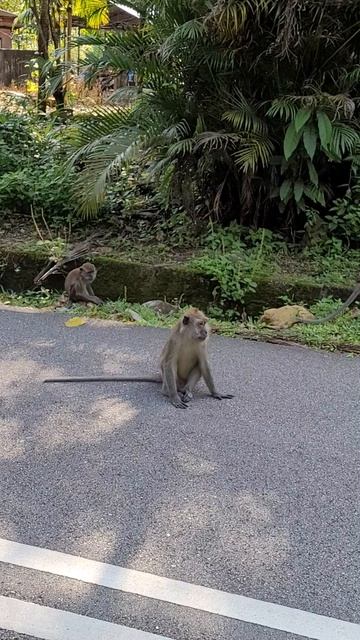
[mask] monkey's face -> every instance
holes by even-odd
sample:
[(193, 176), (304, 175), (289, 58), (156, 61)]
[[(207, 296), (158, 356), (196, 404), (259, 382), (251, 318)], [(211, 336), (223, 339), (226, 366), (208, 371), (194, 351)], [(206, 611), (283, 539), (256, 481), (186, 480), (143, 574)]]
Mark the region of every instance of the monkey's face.
[(80, 270), (83, 278), (86, 282), (91, 283), (95, 280), (97, 273), (95, 267), (90, 263), (86, 263), (80, 267)]
[(200, 317), (192, 316), (184, 316), (183, 320), (183, 324), (188, 332), (189, 332), (192, 339), (199, 341), (204, 341), (208, 338), (209, 332), (209, 328), (205, 316), (201, 315)]

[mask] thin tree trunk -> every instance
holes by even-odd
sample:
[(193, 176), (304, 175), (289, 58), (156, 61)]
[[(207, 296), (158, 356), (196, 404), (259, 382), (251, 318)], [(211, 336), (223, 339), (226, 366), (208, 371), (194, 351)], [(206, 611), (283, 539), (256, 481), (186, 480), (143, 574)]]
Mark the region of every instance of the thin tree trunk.
[(70, 65), (71, 61), (71, 47), (72, 25), (72, 0), (69, 0), (67, 8), (67, 14), (66, 37), (65, 61), (67, 65)]
[[(52, 6), (52, 9), (50, 13), (50, 21), (51, 35), (53, 43), (55, 50), (58, 50), (60, 46), (61, 29), (60, 22), (60, 17), (59, 12), (57, 6)], [(56, 103), (56, 107), (57, 111), (63, 111), (65, 106), (65, 95), (66, 91), (64, 85), (62, 77), (53, 93)], [(55, 73), (61, 76), (61, 62), (57, 57), (55, 60)]]
[(33, 9), (36, 21), (37, 21), (37, 36), (38, 42), (39, 64), (38, 93), (38, 109), (41, 111), (46, 112), (46, 73), (43, 68), (45, 63), (48, 61), (49, 55), (48, 49), (49, 47), (50, 25), (49, 14), (49, 0), (40, 0), (40, 8), (38, 13), (35, 0), (34, 0), (33, 5)]

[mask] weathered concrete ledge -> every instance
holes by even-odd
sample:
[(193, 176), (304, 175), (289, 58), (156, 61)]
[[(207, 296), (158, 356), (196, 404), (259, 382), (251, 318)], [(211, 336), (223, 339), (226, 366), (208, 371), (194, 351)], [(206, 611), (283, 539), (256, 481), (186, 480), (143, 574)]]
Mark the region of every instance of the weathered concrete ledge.
[[(216, 283), (207, 276), (193, 271), (184, 265), (174, 266), (154, 266), (150, 264), (134, 263), (103, 256), (94, 256), (92, 260), (98, 268), (98, 277), (94, 289), (101, 297), (111, 299), (124, 298), (130, 302), (142, 302), (153, 299), (181, 300), (188, 304), (193, 304), (205, 309), (214, 302), (213, 291)], [(317, 283), (287, 279), (276, 280), (265, 278), (259, 280), (256, 292), (248, 295), (244, 306), (248, 314), (256, 315), (266, 308), (281, 306), (280, 297), (285, 295), (292, 296), (295, 300), (310, 304), (323, 297), (332, 296), (345, 300), (351, 291), (353, 286), (321, 285)], [(47, 254), (16, 249), (10, 251), (0, 248), (0, 284), (4, 289), (19, 292), (34, 289), (33, 279), (43, 267), (47, 259)], [(50, 289), (62, 291), (64, 279), (62, 276), (52, 276), (44, 285)]]

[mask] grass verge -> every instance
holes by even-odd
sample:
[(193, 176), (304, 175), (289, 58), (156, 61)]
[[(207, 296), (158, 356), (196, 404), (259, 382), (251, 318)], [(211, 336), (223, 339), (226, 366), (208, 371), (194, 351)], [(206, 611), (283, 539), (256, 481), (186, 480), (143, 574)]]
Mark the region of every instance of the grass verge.
[[(233, 337), (284, 344), (300, 344), (319, 349), (344, 351), (349, 353), (360, 354), (360, 331), (359, 310), (356, 308), (334, 321), (320, 325), (295, 325), (288, 330), (275, 331), (268, 328), (255, 319), (250, 318), (247, 322), (231, 321), (223, 321), (218, 319), (210, 318), (211, 325), (214, 332), (224, 336)], [(170, 328), (184, 310), (180, 309), (170, 316), (160, 316), (153, 311), (139, 304), (131, 304), (119, 298), (117, 301), (107, 301), (100, 307), (85, 307), (81, 305), (75, 305), (68, 311), (64, 310), (65, 314), (94, 318), (114, 320), (143, 326), (162, 327)], [(37, 309), (54, 309), (59, 298), (44, 288), (36, 292), (31, 291), (18, 294), (4, 292), (0, 294), (0, 302), (6, 305), (15, 306), (31, 307)], [(316, 317), (323, 317), (330, 313), (340, 305), (342, 301), (326, 298), (311, 306), (310, 309)], [(134, 319), (134, 313), (139, 317)]]

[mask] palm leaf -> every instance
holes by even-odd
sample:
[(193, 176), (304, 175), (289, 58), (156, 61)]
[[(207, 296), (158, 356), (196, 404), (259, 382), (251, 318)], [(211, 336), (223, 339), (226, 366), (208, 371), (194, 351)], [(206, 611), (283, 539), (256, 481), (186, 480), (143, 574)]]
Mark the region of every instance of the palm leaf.
[(237, 131), (243, 131), (266, 134), (267, 132), (267, 124), (256, 114), (256, 110), (249, 103), (241, 92), (238, 89), (231, 98), (231, 101), (233, 108), (225, 112), (222, 117), (223, 120), (230, 123)]
[(344, 154), (352, 152), (360, 142), (360, 132), (346, 124), (339, 122), (334, 122), (332, 126), (332, 132), (329, 144), (329, 151), (340, 159)]
[(296, 104), (298, 100), (295, 96), (289, 97), (290, 96), (273, 100), (271, 107), (267, 110), (266, 115), (273, 118), (278, 117), (285, 120), (285, 121), (294, 120), (297, 112), (297, 108)]
[(87, 218), (96, 215), (105, 197), (107, 183), (118, 173), (122, 166), (134, 156), (138, 148), (139, 142), (138, 131), (132, 132), (129, 130), (111, 139), (107, 136), (103, 137), (84, 147), (83, 152), (80, 156), (76, 154), (73, 159), (80, 157), (86, 166), (78, 175), (74, 187), (80, 206), (79, 210), (82, 215)]
[[(188, 46), (199, 41), (201, 41), (205, 34), (205, 28), (203, 23), (198, 19), (193, 19), (176, 27), (172, 34), (167, 38), (160, 48), (160, 53), (164, 61), (166, 61), (178, 51), (183, 51), (184, 46)], [(185, 45), (187, 41), (189, 45)]]
[(255, 172), (258, 166), (266, 167), (270, 162), (274, 148), (272, 141), (268, 137), (257, 134), (249, 134), (248, 138), (242, 142), (240, 150), (234, 153), (235, 164), (241, 168), (245, 172)]
[(239, 143), (240, 139), (239, 135), (234, 133), (218, 132), (206, 131), (198, 136), (196, 144), (194, 149), (195, 151), (201, 148), (211, 151), (223, 149), (227, 149), (229, 146), (232, 147)]

